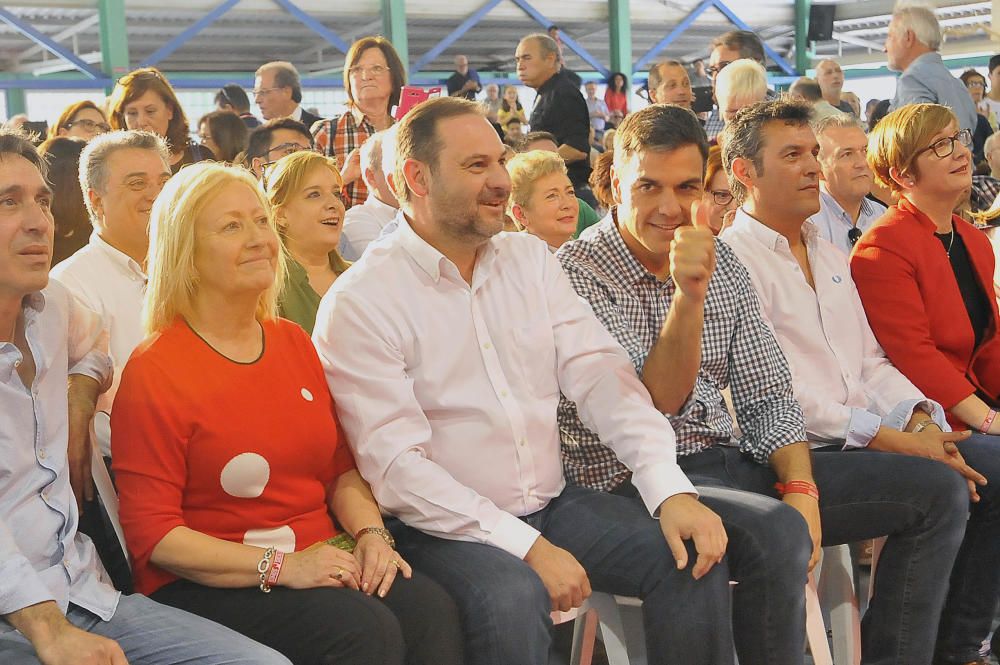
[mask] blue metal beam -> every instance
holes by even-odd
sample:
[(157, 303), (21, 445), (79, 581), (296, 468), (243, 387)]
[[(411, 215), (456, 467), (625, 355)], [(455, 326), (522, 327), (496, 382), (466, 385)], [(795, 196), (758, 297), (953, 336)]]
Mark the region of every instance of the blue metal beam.
[[(605, 77), (609, 77), (611, 73), (609, 69), (592, 56), (585, 48), (562, 31), (561, 30), (560, 35), (562, 42), (596, 70), (602, 73)], [(546, 29), (554, 23), (539, 12), (525, 0), (510, 0), (539, 24), (542, 28)]]
[[(789, 76), (793, 76), (797, 75), (795, 67), (762, 40), (764, 49), (768, 56)], [(735, 14), (720, 0), (713, 0), (714, 6), (732, 23), (739, 29), (754, 32), (752, 28), (744, 22)]]
[(478, 23), (495, 7), (503, 0), (490, 0), (464, 21), (460, 25), (414, 63), (410, 71), (411, 75), (419, 73), (426, 65), (434, 60), (451, 45)]
[(319, 21), (301, 9), (290, 0), (272, 0), (291, 14), (307, 27), (315, 32), (330, 44), (342, 52), (346, 54), (349, 49), (349, 45), (340, 37), (335, 33), (327, 28)]
[(71, 64), (91, 79), (97, 79), (102, 77), (102, 73), (91, 66), (75, 54), (36, 29), (7, 10), (0, 7), (0, 21), (8, 24), (16, 31), (35, 42), (39, 46)]
[(651, 61), (664, 49), (677, 39), (682, 33), (686, 31), (695, 20), (706, 10), (711, 7), (715, 6), (715, 0), (702, 0), (674, 29), (659, 42), (652, 47), (634, 66), (633, 71), (639, 71), (644, 70)]
[(140, 63), (138, 67), (150, 67), (158, 64), (197, 35), (201, 31), (213, 23), (237, 4), (241, 0), (225, 0), (225, 1), (164, 45)]

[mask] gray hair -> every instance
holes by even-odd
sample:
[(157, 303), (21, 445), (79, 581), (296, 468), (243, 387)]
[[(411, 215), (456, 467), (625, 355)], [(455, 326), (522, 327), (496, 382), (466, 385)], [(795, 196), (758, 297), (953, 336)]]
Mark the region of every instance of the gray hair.
[(984, 154), (989, 153), (997, 142), (1000, 141), (1000, 133), (993, 133), (985, 140), (983, 150)]
[[(381, 172), (383, 163), (382, 146), (383, 132), (376, 132), (369, 137), (360, 147), (360, 166), (363, 177), (367, 172), (369, 168), (374, 172)], [(371, 185), (365, 176), (365, 182), (370, 188)]]
[(559, 50), (558, 43), (551, 37), (547, 34), (543, 33), (533, 33), (523, 38), (522, 41), (533, 40), (537, 41), (541, 50), (541, 56), (545, 58), (550, 55), (555, 55), (558, 62), (559, 57)]
[(380, 132), (381, 138), (381, 171), (388, 181), (395, 170), (397, 147), (397, 125), (394, 124), (389, 128)]
[(840, 113), (829, 115), (811, 123), (811, 127), (815, 135), (818, 137), (825, 133), (827, 130), (837, 128), (857, 128), (864, 132), (865, 129), (861, 122), (852, 114), (846, 113)]
[(8, 155), (14, 155), (24, 158), (37, 168), (43, 177), (47, 181), (48, 162), (40, 155), (37, 149), (31, 141), (28, 134), (20, 129), (0, 126), (0, 161)]
[(767, 89), (767, 76), (766, 71), (760, 63), (754, 60), (745, 58), (734, 61), (719, 72), (715, 81), (715, 92), (720, 111), (725, 109), (730, 100), (762, 100), (766, 97)]
[(286, 61), (273, 61), (262, 65), (256, 72), (257, 77), (266, 71), (274, 71), (274, 87), (288, 87), (292, 89), (292, 100), (296, 103), (300, 103), (302, 99), (302, 92), (300, 76), (294, 65)]
[(98, 227), (100, 223), (93, 208), (88, 192), (92, 190), (102, 194), (106, 192), (110, 176), (108, 166), (110, 158), (115, 152), (125, 149), (137, 149), (154, 151), (162, 158), (165, 164), (169, 164), (169, 150), (164, 140), (151, 132), (135, 130), (120, 130), (99, 135), (91, 140), (83, 150), (80, 156), (79, 169), (79, 180), (85, 203), (93, 224)]
[(912, 31), (918, 41), (924, 44), (933, 51), (939, 50), (942, 40), (942, 35), (939, 23), (933, 11), (927, 7), (914, 5), (898, 7), (891, 16), (896, 23), (898, 29)]
[(666, 67), (679, 67), (685, 70), (686, 74), (686, 69), (680, 61), (672, 59), (666, 59), (658, 62), (651, 66), (648, 73), (648, 88), (654, 90), (662, 84), (662, 69)]

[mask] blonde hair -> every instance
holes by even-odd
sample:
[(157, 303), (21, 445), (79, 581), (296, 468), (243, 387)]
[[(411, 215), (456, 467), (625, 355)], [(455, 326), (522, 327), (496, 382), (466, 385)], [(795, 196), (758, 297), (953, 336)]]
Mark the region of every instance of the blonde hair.
[(725, 110), (731, 100), (746, 100), (754, 102), (764, 100), (767, 93), (767, 78), (766, 71), (761, 64), (753, 60), (745, 58), (733, 62), (725, 67), (717, 74), (715, 91), (716, 97), (720, 110)]
[[(343, 181), (335, 160), (313, 151), (303, 150), (285, 156), (278, 160), (264, 180), (266, 198), (276, 218), (280, 209), (295, 195), (303, 189), (307, 177), (315, 168), (326, 167), (333, 173), (338, 184), (343, 188)], [(330, 252), (330, 265), (338, 275), (349, 267), (349, 263), (344, 260), (336, 249)], [(278, 231), (284, 245), (285, 239), (285, 231), (279, 226)]]
[(511, 180), (511, 194), (508, 206), (509, 214), (516, 220), (512, 211), (514, 205), (527, 206), (534, 191), (534, 186), (538, 179), (557, 173), (567, 174), (567, 168), (564, 161), (557, 153), (547, 151), (536, 150), (516, 155), (506, 164)]
[[(154, 334), (171, 325), (178, 316), (189, 316), (193, 307), (192, 302), (197, 293), (198, 283), (194, 262), (196, 247), (196, 220), (215, 200), (221, 188), (230, 183), (242, 183), (254, 192), (267, 215), (269, 227), (276, 232), (270, 205), (253, 176), (244, 169), (211, 162), (204, 162), (185, 167), (169, 180), (154, 202), (150, 218), (148, 269), (149, 280), (143, 312), (143, 323), (146, 334)], [(257, 319), (266, 320), (276, 318), (277, 298), (284, 284), (286, 268), (284, 254), (279, 250), (274, 283), (260, 295), (256, 311)]]
[(890, 170), (894, 169), (900, 174), (909, 174), (916, 178), (919, 174), (915, 161), (919, 152), (930, 145), (934, 136), (953, 122), (957, 123), (955, 115), (948, 107), (935, 104), (920, 103), (907, 105), (886, 115), (870, 133), (867, 154), (868, 163), (879, 182), (893, 191), (899, 191), (899, 186), (890, 175)]

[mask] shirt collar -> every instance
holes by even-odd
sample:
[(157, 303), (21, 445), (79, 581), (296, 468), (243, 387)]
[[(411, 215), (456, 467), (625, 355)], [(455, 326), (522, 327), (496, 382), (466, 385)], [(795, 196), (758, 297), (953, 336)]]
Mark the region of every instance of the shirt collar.
[[(732, 224), (733, 231), (740, 231), (755, 239), (771, 251), (782, 251), (786, 253), (790, 251), (787, 239), (780, 233), (759, 221), (741, 207), (737, 211)], [(816, 224), (808, 219), (802, 225), (802, 236), (806, 245), (810, 247), (814, 244), (815, 240), (820, 237), (820, 231)]]
[[(449, 266), (457, 278), (461, 279), (457, 267), (451, 260), (416, 234), (405, 214), (401, 210), (397, 218), (399, 226), (395, 232), (399, 237), (399, 242), (420, 268), (430, 276), (436, 284), (441, 281), (443, 266)], [(487, 276), (498, 252), (496, 244), (496, 235), (478, 250), (472, 287), (474, 291)]]
[(562, 69), (555, 73), (537, 89), (537, 94), (541, 95), (550, 91), (556, 86), (563, 75)]
[(301, 105), (297, 105), (295, 109), (288, 117), (296, 121), (301, 122), (303, 111)]
[[(854, 225), (854, 222), (828, 189), (825, 181), (820, 180), (820, 196), (823, 204), (833, 209), (834, 212), (849, 225)], [(866, 197), (862, 197), (861, 206), (859, 212), (858, 224), (874, 214), (873, 203)]]
[(911, 62), (907, 70), (924, 65), (930, 65), (935, 63), (939, 64), (943, 67), (943, 61), (940, 54), (935, 51), (930, 51), (932, 52), (925, 53), (919, 56)]
[(391, 213), (393, 216), (400, 210), (384, 202), (377, 198), (373, 189), (371, 189), (363, 205), (374, 209), (378, 214)]
[(124, 271), (133, 275), (145, 281), (147, 277), (142, 268), (136, 261), (123, 252), (114, 247), (102, 239), (96, 230), (90, 236), (89, 244), (93, 246), (95, 250), (102, 252), (105, 255), (117, 266)]
[[(625, 243), (617, 216), (617, 208), (613, 208), (597, 225), (595, 235), (597, 239), (607, 251), (607, 257), (617, 264), (618, 272), (625, 284), (636, 284), (651, 279), (655, 281), (659, 281), (635, 256)], [(670, 281), (669, 276), (666, 281)]]
[[(15, 371), (23, 359), (23, 354), (13, 342), (0, 342), (0, 383), (9, 383)], [(24, 318), (25, 336), (30, 336), (34, 318), (44, 310), (46, 303), (45, 295), (40, 291), (27, 294), (22, 300), (22, 310)]]

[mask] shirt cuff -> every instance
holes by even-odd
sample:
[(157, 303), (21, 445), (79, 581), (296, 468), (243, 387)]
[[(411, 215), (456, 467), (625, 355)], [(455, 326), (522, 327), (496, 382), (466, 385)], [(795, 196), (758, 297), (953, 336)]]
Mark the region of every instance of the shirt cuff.
[(632, 481), (639, 493), (651, 516), (658, 517), (661, 504), (670, 497), (683, 493), (698, 496), (698, 492), (688, 478), (677, 464), (666, 462), (661, 462), (633, 474)]
[(84, 356), (74, 365), (69, 370), (69, 374), (83, 375), (91, 378), (98, 382), (102, 393), (106, 391), (111, 385), (113, 377), (113, 362), (110, 356), (102, 351), (92, 350)]
[(945, 432), (951, 432), (943, 407), (935, 401), (927, 399), (912, 399), (902, 401), (888, 414), (884, 420), (885, 425), (899, 431), (903, 430), (912, 417), (915, 410), (920, 409), (928, 413), (936, 424)]
[(486, 539), (486, 543), (510, 553), (520, 559), (524, 558), (539, 536), (540, 532), (516, 517), (508, 513), (504, 513), (495, 527)]
[[(44, 583), (26, 558), (20, 554), (16, 554), (0, 564), (0, 615), (9, 614), (39, 603), (57, 600), (52, 592)], [(60, 608), (65, 611), (66, 607)]]
[(875, 414), (860, 408), (851, 408), (851, 414), (845, 438), (843, 450), (865, 448), (876, 435), (882, 423), (882, 418)]

